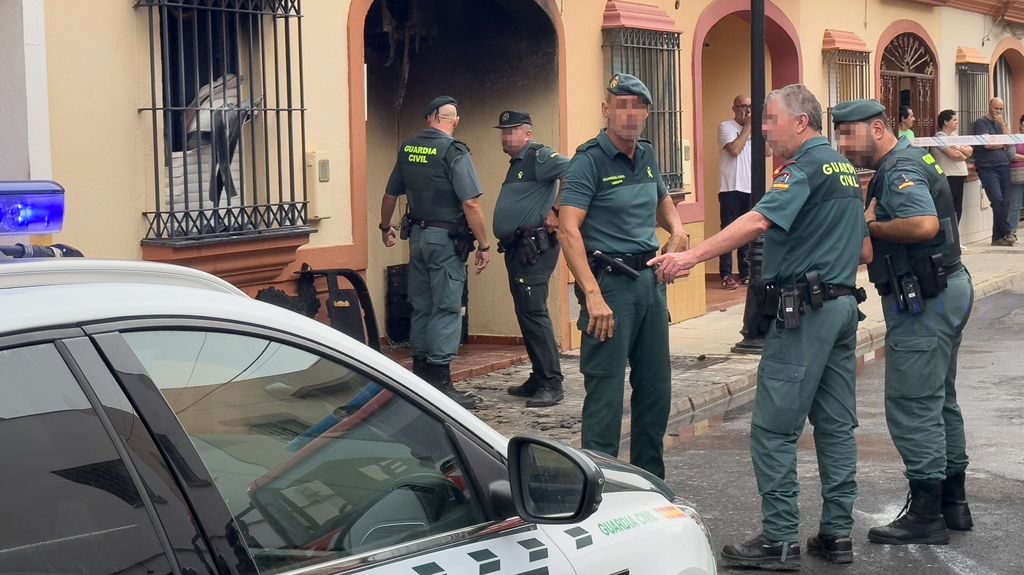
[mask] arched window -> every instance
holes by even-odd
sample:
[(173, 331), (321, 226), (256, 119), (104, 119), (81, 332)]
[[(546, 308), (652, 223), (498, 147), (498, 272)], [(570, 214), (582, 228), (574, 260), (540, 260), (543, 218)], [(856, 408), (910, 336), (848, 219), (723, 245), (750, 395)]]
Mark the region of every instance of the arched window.
[(895, 37), (884, 49), (881, 64), (881, 82), (880, 99), (885, 107), (895, 131), (899, 116), (899, 106), (910, 106), (918, 120), (913, 128), (916, 135), (930, 135), (935, 132), (936, 104), (935, 82), (936, 78), (936, 58), (922, 38), (912, 33), (903, 33)]

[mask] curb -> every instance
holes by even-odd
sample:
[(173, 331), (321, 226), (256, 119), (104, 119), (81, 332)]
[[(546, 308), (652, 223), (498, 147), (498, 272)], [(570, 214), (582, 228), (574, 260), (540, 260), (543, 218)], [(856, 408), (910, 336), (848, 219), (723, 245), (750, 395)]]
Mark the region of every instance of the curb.
[[(719, 385), (724, 393), (714, 393), (710, 400), (705, 395), (697, 398), (683, 397), (674, 403), (670, 418), (695, 411), (722, 399), (739, 394), (757, 386), (756, 367), (747, 373), (733, 377)], [(886, 330), (885, 322), (876, 320), (869, 325), (858, 329), (856, 349), (857, 362), (870, 361), (867, 357), (884, 347)], [(974, 286), (976, 302), (993, 295), (1019, 285), (1024, 285), (1024, 270), (984, 281)], [(626, 420), (623, 425), (629, 425)]]

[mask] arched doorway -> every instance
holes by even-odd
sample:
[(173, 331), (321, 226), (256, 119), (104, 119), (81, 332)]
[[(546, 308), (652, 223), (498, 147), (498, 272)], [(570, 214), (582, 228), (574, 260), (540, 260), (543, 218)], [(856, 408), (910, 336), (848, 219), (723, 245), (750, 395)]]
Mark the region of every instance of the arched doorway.
[(993, 53), (993, 67), (992, 71), (993, 95), (1002, 99), (1005, 106), (1005, 116), (1008, 126), (1016, 133), (1020, 118), (1024, 113), (1024, 43), (1014, 38), (1006, 38), (998, 45)]
[[(680, 210), (686, 221), (704, 221), (705, 238), (720, 230), (718, 194), (718, 168), (719, 148), (717, 140), (717, 128), (719, 123), (732, 117), (731, 107), (734, 96), (741, 94), (750, 95), (750, 6), (748, 0), (719, 0), (706, 8), (699, 18), (693, 34), (694, 106), (694, 180), (698, 201), (692, 205), (696, 213)], [(793, 24), (775, 4), (766, 1), (765, 39), (767, 88), (771, 89), (802, 81), (802, 57), (798, 34)], [(715, 258), (704, 265), (706, 274), (717, 274), (718, 262)]]
[(898, 123), (900, 106), (908, 106), (914, 111), (916, 122), (913, 128), (915, 135), (928, 136), (934, 134), (937, 111), (937, 61), (934, 48), (926, 37), (914, 31), (900, 31), (889, 39), (881, 50), (880, 60), (878, 68), (880, 76), (878, 85), (879, 99), (885, 107), (894, 131)]
[[(366, 220), (371, 230), (365, 248), (372, 271), (366, 274), (372, 294), (387, 293), (385, 267), (408, 262), (407, 244), (385, 250), (374, 228), (379, 218), (380, 198), (394, 163), (396, 146), (424, 126), (423, 106), (437, 95), (446, 94), (458, 99), (461, 119), (455, 137), (471, 146), (473, 161), (486, 192), (482, 199), (488, 224), (494, 209), (497, 185), (504, 177), (508, 164), (493, 126), (504, 108), (530, 111), (536, 139), (565, 150), (566, 119), (561, 112), (565, 100), (564, 37), (555, 0), (353, 0), (349, 15), (349, 85), (352, 161), (352, 195), (366, 199), (355, 221)], [(518, 335), (513, 313), (506, 280), (499, 261), (492, 272), (470, 277), (468, 314), (471, 334)], [(564, 294), (558, 296), (563, 303), (550, 302), (553, 314), (566, 310)], [(382, 322), (384, 306), (379, 306), (378, 313)]]

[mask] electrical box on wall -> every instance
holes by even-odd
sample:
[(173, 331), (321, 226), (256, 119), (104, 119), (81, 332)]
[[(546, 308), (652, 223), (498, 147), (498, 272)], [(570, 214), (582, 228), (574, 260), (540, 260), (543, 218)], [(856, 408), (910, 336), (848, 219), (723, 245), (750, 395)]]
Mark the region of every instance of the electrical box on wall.
[(306, 171), (308, 210), (309, 220), (314, 221), (331, 217), (324, 214), (321, 205), (321, 195), (328, 193), (329, 187), (325, 185), (331, 181), (331, 169), (330, 154), (324, 151), (315, 150), (307, 152), (305, 165)]

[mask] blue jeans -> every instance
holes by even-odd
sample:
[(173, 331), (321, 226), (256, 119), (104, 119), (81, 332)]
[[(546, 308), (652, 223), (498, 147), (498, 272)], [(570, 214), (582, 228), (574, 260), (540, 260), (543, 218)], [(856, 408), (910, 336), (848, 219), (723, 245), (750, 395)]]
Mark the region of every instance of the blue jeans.
[(1007, 221), (1008, 226), (1011, 233), (1016, 233), (1020, 223), (1020, 217), (1022, 205), (1022, 200), (1024, 200), (1024, 183), (1018, 184), (1011, 183), (1010, 192), (1008, 200)]
[(992, 240), (1003, 238), (1011, 232), (1008, 223), (1009, 200), (1011, 184), (1009, 168), (1007, 164), (999, 166), (977, 166), (977, 171), (983, 187), (991, 205), (993, 219)]

